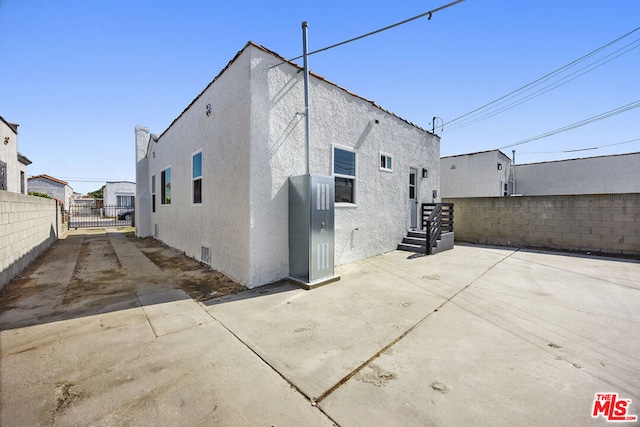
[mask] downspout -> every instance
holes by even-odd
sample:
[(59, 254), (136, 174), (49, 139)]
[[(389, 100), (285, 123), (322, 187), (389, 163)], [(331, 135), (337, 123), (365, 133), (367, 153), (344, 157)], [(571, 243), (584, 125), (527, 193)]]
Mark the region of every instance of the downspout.
[(308, 57), (307, 27), (308, 26), (306, 21), (302, 22), (303, 44), (303, 50), (304, 86), (305, 118), (305, 139), (306, 161), (306, 175), (310, 174), (310, 129), (309, 106), (309, 80)]

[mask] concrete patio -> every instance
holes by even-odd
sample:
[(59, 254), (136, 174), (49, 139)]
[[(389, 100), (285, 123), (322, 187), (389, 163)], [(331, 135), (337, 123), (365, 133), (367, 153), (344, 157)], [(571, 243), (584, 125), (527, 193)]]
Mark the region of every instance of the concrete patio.
[[(73, 313), (60, 306), (49, 315), (29, 316), (34, 305), (43, 304), (37, 295), (15, 301), (0, 313), (0, 425), (276, 425), (407, 426), (489, 425), (493, 426), (606, 425), (604, 417), (591, 417), (595, 393), (613, 392), (630, 401), (628, 415), (640, 414), (640, 263), (634, 261), (485, 247), (457, 245), (454, 249), (428, 258), (397, 251), (336, 268), (342, 280), (310, 291), (281, 283), (197, 303), (172, 284), (176, 278), (159, 270), (114, 229), (106, 232), (122, 266), (118, 283), (132, 290), (110, 306), (75, 305)], [(30, 276), (66, 296), (65, 280), (80, 263), (68, 256), (55, 256), (67, 242), (59, 241)]]

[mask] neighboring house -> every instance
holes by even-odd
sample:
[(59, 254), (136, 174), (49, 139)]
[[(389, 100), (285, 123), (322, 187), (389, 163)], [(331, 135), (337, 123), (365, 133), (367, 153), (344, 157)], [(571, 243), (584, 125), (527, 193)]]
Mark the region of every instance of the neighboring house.
[(640, 193), (640, 153), (633, 153), (525, 164), (518, 164), (513, 168), (510, 158), (499, 150), (491, 150), (482, 152), (449, 156), (441, 158), (441, 189), (443, 198), (476, 197), (491, 197), (513, 195), (515, 186), (515, 194), (528, 196), (545, 195)]
[(97, 200), (93, 198), (93, 197), (74, 192), (72, 198), (71, 204), (77, 206), (95, 206)]
[(38, 192), (46, 194), (61, 201), (64, 210), (67, 212), (72, 201), (73, 190), (66, 181), (55, 178), (45, 174), (38, 175), (28, 178), (28, 192)]
[[(203, 261), (249, 288), (277, 281), (289, 276), (289, 178), (306, 174), (304, 87), (301, 67), (250, 41), (160, 136), (149, 135), (149, 128), (136, 126), (137, 173), (136, 234), (141, 237), (153, 235), (167, 244)], [(335, 216), (334, 263), (339, 265), (394, 250), (409, 228), (420, 228), (418, 210), (420, 203), (440, 202), (439, 137), (383, 109), (374, 103), (312, 73), (309, 80), (310, 104), (310, 173), (335, 178)]]
[(490, 150), (481, 152), (442, 157), (440, 161), (441, 178), (441, 192), (443, 198), (464, 197), (493, 197), (506, 196), (512, 194), (511, 169), (511, 159), (505, 154), (499, 150)]
[(27, 166), (32, 163), (29, 159), (18, 151), (18, 124), (10, 123), (0, 116), (0, 190), (26, 194), (27, 192)]
[(125, 212), (134, 210), (136, 189), (136, 183), (127, 181), (114, 181), (112, 182), (107, 182), (104, 189), (103, 198), (104, 207), (112, 213), (114, 212), (118, 215)]
[(640, 152), (625, 154), (611, 155), (565, 160), (526, 164), (519, 164), (515, 166), (515, 176), (517, 193), (529, 196), (540, 195), (602, 194), (640, 193)]

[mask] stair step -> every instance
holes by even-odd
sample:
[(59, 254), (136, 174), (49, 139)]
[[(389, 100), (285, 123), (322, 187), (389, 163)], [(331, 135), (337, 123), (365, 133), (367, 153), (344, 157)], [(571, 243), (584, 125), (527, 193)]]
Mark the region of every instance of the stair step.
[(410, 237), (412, 237), (426, 239), (426, 231), (409, 231), (407, 236)]
[(403, 238), (402, 243), (409, 244), (424, 246), (426, 246), (426, 238), (410, 237), (407, 237)]
[(410, 252), (425, 253), (425, 246), (410, 244), (402, 243), (398, 245), (397, 249)]

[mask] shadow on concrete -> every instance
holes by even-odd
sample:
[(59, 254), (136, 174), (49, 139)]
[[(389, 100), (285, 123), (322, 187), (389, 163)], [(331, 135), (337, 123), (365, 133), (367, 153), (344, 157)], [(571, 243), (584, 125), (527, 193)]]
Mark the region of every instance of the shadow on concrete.
[(209, 300), (203, 301), (201, 302), (207, 306), (212, 306), (243, 300), (288, 292), (296, 291), (302, 289), (299, 287), (284, 280), (275, 283), (244, 291), (234, 294), (224, 296)]
[[(202, 301), (211, 298), (226, 298), (225, 294), (234, 293), (247, 289), (206, 266), (159, 242), (127, 237), (126, 233), (118, 230), (108, 231), (96, 229), (77, 232), (69, 232), (66, 237), (55, 242), (0, 291), (0, 331), (68, 320), (184, 300)], [(251, 295), (259, 296), (264, 294), (266, 287)]]

